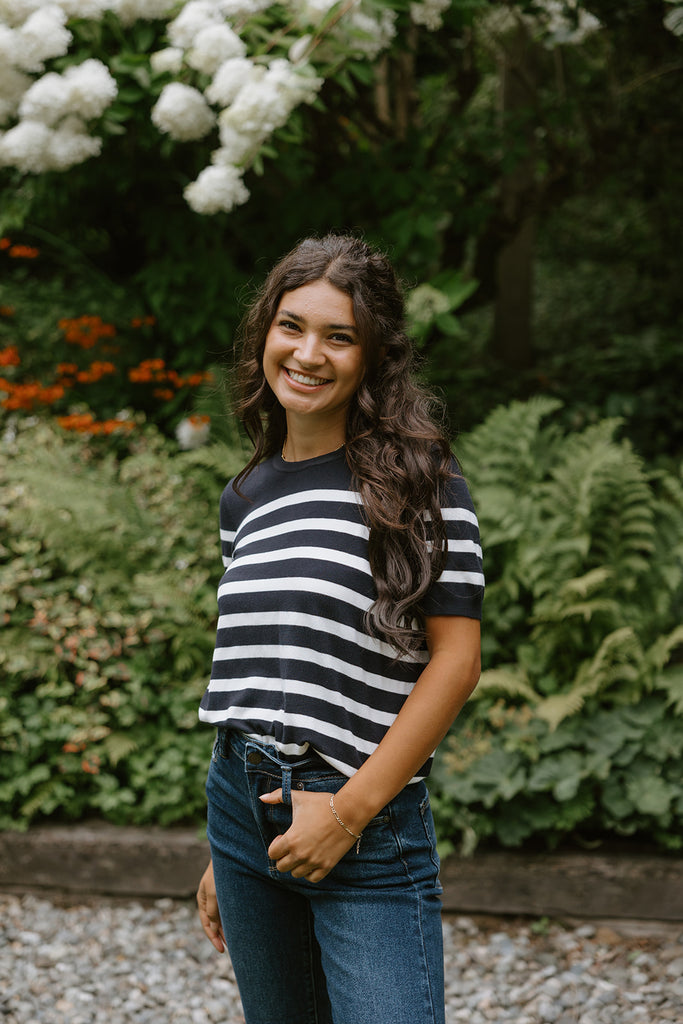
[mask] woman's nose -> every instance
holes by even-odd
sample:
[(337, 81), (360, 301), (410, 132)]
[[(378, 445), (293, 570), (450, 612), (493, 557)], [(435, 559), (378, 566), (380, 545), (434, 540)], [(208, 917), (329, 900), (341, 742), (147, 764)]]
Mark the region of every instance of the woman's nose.
[(309, 332), (301, 335), (295, 354), (295, 356), (301, 365), (310, 366), (317, 366), (321, 365), (325, 358), (321, 343), (317, 334), (313, 332)]

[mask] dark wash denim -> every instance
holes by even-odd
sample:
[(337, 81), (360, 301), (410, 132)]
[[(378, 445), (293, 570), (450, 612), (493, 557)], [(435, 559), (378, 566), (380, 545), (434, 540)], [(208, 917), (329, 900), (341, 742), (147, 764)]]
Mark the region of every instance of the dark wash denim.
[[(337, 792), (347, 779), (316, 755), (287, 759), (274, 747), (250, 740), (244, 735), (219, 728), (207, 781), (209, 838), (221, 919), (244, 1009), (246, 1024), (444, 1024), (444, 986), (439, 867), (431, 810), (424, 782), (408, 786), (365, 828), (358, 855), (354, 846), (319, 884), (278, 872), (266, 853), (271, 841), (291, 825), (291, 788), (320, 792)], [(286, 804), (265, 805), (257, 798), (282, 786)]]

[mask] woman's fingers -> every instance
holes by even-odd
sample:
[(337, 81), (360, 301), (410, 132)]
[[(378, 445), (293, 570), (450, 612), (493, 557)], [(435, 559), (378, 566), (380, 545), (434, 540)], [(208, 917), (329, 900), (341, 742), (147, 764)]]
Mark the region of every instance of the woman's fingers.
[(282, 797), (282, 789), (279, 788), (271, 792), (261, 795), (259, 799), (264, 803), (273, 804), (278, 804), (283, 802)]
[(217, 902), (212, 863), (210, 862), (200, 882), (197, 894), (197, 903), (200, 920), (205, 933), (216, 949), (221, 954), (226, 948)]

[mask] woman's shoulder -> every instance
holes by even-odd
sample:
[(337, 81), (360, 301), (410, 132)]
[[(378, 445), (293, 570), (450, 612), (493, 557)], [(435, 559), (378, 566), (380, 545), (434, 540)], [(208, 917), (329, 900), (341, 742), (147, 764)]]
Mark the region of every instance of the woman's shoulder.
[(448, 478), (442, 488), (442, 505), (447, 508), (465, 508), (474, 512), (474, 506), (466, 479), (462, 469), (455, 455), (451, 453)]

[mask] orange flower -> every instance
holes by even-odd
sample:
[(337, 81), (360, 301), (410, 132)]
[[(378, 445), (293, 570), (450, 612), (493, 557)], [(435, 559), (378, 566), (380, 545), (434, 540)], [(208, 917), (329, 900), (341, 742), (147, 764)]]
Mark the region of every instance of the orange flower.
[(96, 344), (100, 337), (113, 337), (117, 334), (114, 325), (106, 323), (99, 316), (85, 315), (78, 318), (63, 318), (57, 324), (65, 334), (65, 340), (72, 344), (76, 344), (85, 349), (91, 348)]
[(10, 345), (0, 351), (0, 366), (15, 366), (20, 365), (21, 361), (19, 355), (17, 345)]
[(64, 429), (79, 432), (88, 432), (94, 421), (94, 417), (89, 413), (84, 413), (80, 414), (72, 414), (65, 416), (61, 416), (57, 418), (58, 424)]
[(154, 389), (153, 396), (163, 401), (168, 401), (174, 397), (174, 392), (169, 389)]
[(131, 320), (131, 324), (134, 328), (138, 328), (144, 326), (153, 326), (156, 322), (156, 317), (149, 315), (142, 317), (136, 317)]
[(39, 249), (25, 245), (12, 245), (9, 249), (8, 255), (12, 258), (19, 258), (32, 259), (37, 257), (40, 253)]
[(90, 774), (99, 774), (99, 770), (100, 759), (96, 755), (92, 755), (92, 760), (83, 759), (81, 763), (81, 767), (84, 772)]
[(4, 250), (10, 248), (11, 244), (12, 244), (10, 239), (6, 237), (2, 237), (0, 240), (0, 250)]
[(13, 317), (16, 311), (14, 306), (7, 305), (0, 305), (0, 316), (7, 317)]
[(56, 368), (58, 374), (74, 374), (78, 372), (78, 368), (77, 364), (71, 363), (59, 363)]
[(66, 753), (80, 753), (85, 749), (86, 745), (85, 743), (66, 742), (62, 747), (62, 751)]
[(96, 421), (91, 413), (73, 414), (66, 416), (58, 417), (57, 420), (62, 429), (94, 435), (104, 434), (108, 435), (117, 431), (134, 429), (135, 425), (133, 422), (113, 419), (104, 421)]

